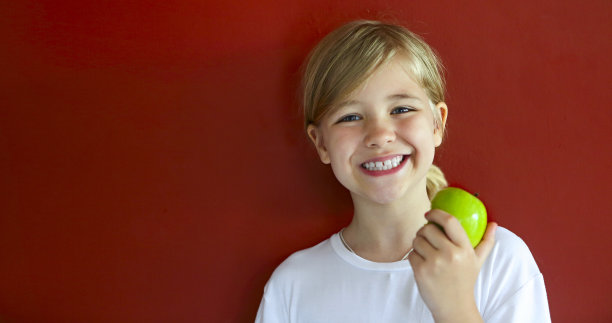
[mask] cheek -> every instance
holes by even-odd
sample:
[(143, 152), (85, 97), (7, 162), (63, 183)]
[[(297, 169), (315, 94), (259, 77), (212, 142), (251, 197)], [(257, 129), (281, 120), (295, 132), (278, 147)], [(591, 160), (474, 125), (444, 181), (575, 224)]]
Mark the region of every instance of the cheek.
[(332, 136), (329, 137), (328, 145), (328, 149), (330, 160), (330, 165), (334, 174), (338, 181), (344, 185), (344, 179), (352, 173), (352, 157), (359, 143), (358, 138), (354, 132), (347, 129), (343, 129), (344, 131), (335, 131)]
[(414, 145), (418, 146), (422, 149), (430, 146), (435, 147), (435, 142), (433, 120), (429, 120), (423, 117), (424, 118), (413, 118), (405, 120), (400, 124), (400, 134)]
[(344, 129), (341, 131), (335, 131), (329, 138), (328, 144), (328, 148), (330, 155), (335, 157), (338, 159), (343, 159), (346, 163), (346, 159), (350, 157), (351, 153), (355, 148), (358, 143), (358, 136), (355, 132), (348, 129)]

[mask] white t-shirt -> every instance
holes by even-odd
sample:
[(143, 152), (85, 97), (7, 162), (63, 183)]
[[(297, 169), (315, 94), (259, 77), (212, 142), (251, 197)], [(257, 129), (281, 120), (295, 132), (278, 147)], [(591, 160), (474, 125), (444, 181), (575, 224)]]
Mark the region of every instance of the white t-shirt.
[[(300, 322), (308, 323), (327, 322), (386, 322), (434, 322), (432, 315), (419, 294), (411, 266), (408, 260), (389, 263), (379, 263), (366, 260), (348, 251), (337, 234), (315, 246), (295, 253), (285, 260), (274, 272), (265, 287), (263, 296), (255, 323)], [(526, 244), (518, 237), (506, 229), (498, 227), (495, 246), (483, 265), (475, 286), (475, 300), (484, 321), (490, 323), (499, 322), (542, 323), (551, 322), (543, 278)]]

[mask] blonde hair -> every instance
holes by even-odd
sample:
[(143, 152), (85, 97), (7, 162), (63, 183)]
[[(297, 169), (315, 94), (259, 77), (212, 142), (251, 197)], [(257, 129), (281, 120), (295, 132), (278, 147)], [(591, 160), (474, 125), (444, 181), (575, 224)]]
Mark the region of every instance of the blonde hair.
[(447, 181), (443, 173), (440, 168), (432, 164), (430, 167), (426, 176), (427, 181), (426, 184), (427, 193), (430, 200), (435, 196), (438, 191), (448, 186)]
[[(444, 101), (445, 87), (442, 63), (433, 50), (417, 35), (403, 27), (376, 21), (361, 20), (348, 23), (333, 31), (321, 40), (309, 55), (303, 77), (302, 86), (305, 129), (312, 124), (317, 125), (322, 118), (360, 86), (380, 66), (389, 61), (396, 55), (401, 55), (409, 59), (409, 69), (416, 82), (425, 90), (434, 112), (434, 125), (444, 131), (440, 114), (434, 108), (436, 104)], [(447, 185), (442, 171), (433, 164), (427, 174), (427, 189), (430, 199), (440, 189)]]

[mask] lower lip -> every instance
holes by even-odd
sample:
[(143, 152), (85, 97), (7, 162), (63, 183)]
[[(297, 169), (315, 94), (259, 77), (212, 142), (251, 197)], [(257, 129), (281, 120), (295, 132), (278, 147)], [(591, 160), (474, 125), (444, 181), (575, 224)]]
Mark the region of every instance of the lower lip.
[(400, 164), (396, 167), (391, 169), (378, 171), (374, 171), (363, 168), (365, 167), (360, 166), (360, 168), (366, 175), (373, 176), (381, 176), (393, 174), (397, 172), (403, 168), (407, 161), (410, 156), (411, 155), (404, 155), (402, 160)]

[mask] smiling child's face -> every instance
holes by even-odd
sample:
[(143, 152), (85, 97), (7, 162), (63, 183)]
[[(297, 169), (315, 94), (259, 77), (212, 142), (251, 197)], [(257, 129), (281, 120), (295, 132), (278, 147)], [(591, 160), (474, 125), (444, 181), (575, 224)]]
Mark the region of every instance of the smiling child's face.
[(334, 174), (343, 186), (350, 190), (353, 198), (363, 198), (379, 204), (387, 204), (426, 189), (426, 174), (433, 161), (435, 149), (441, 142), (447, 110), (445, 103), (439, 103), (435, 107), (442, 117), (442, 127), (438, 130), (434, 125), (434, 116), (427, 93), (413, 79), (407, 69), (407, 60), (400, 57), (396, 57), (377, 69), (368, 80), (322, 119), (318, 126), (310, 125), (307, 132), (315, 144), (322, 162), (331, 164)]

